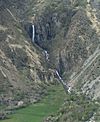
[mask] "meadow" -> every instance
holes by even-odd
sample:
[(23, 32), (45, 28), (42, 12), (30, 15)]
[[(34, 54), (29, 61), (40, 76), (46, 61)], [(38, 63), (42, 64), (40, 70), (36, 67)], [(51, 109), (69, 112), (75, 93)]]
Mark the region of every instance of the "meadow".
[(62, 87), (62, 86), (57, 85), (57, 86), (52, 85), (52, 87), (51, 85), (48, 89), (48, 94), (39, 102), (31, 105), (25, 108), (20, 109), (15, 111), (15, 114), (10, 115), (9, 117), (10, 118), (2, 121), (0, 121), (1, 122), (41, 122), (47, 117), (50, 115), (51, 115), (57, 112), (63, 103), (66, 96), (66, 95)]

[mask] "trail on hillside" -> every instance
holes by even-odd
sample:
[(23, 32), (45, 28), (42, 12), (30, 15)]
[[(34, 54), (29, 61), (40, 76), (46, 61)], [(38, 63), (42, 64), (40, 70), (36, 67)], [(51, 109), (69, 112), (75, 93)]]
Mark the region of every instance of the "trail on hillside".
[[(82, 67), (78, 73), (70, 80), (69, 85), (69, 86), (73, 87), (76, 81), (76, 79), (77, 81), (79, 77), (80, 78), (84, 72), (88, 69), (88, 66), (89, 68), (100, 55), (100, 43), (92, 55), (89, 56), (89, 57), (84, 63)], [(91, 4), (88, 3), (86, 7), (86, 12), (87, 16), (91, 22), (92, 24), (91, 25), (92, 29), (94, 29), (96, 33), (97, 34), (99, 39), (100, 39), (100, 23), (96, 15), (96, 9), (93, 9), (91, 5)]]

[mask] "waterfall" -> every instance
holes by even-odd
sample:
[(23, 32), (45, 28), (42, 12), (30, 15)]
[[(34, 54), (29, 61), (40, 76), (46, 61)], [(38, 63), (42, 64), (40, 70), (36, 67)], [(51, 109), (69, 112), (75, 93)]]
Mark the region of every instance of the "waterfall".
[(58, 77), (65, 90), (67, 90), (68, 93), (71, 93), (71, 87), (69, 86), (65, 83), (60, 75), (56, 69), (56, 74)]
[(56, 73), (59, 79), (63, 85), (67, 87), (67, 85), (63, 80), (57, 70), (56, 69)]
[(35, 34), (35, 27), (36, 26), (32, 25), (32, 42), (34, 42)]
[(49, 55), (47, 51), (45, 49), (44, 51), (46, 60), (49, 61)]
[(72, 87), (68, 86), (68, 93), (71, 93), (71, 88)]
[(56, 69), (56, 73), (60, 80), (63, 81), (63, 80), (57, 70)]

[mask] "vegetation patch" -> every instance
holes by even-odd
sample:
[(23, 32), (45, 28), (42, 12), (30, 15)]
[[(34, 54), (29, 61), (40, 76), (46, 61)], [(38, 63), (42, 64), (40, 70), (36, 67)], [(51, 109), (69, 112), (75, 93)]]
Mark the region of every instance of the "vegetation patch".
[(92, 118), (94, 118), (96, 120), (98, 119), (97, 114), (98, 109), (100, 106), (97, 101), (93, 101), (87, 97), (82, 94), (78, 94), (78, 95), (74, 93), (73, 93), (69, 95), (67, 95), (66, 100), (61, 109), (57, 114), (50, 118), (49, 116), (49, 121), (46, 122), (86, 122), (90, 120)]
[(35, 104), (33, 104), (25, 108), (19, 109), (14, 112), (16, 113), (11, 115), (8, 117), (10, 118), (2, 121), (0, 122), (40, 122), (44, 120), (45, 120), (46, 117), (52, 115), (57, 112), (63, 103), (64, 99), (65, 99), (66, 95), (62, 87), (63, 86), (56, 85), (52, 85), (48, 87), (48, 93), (46, 97), (39, 102)]

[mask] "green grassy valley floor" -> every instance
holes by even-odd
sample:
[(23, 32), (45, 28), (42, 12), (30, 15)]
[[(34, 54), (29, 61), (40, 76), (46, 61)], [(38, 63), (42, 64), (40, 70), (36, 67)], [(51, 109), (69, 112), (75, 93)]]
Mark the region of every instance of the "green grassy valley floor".
[(22, 109), (16, 110), (16, 113), (10, 116), (10, 119), (5, 120), (1, 121), (0, 122), (41, 122), (47, 117), (52, 114), (56, 113), (59, 109), (62, 104), (64, 103), (64, 98), (65, 100), (66, 95), (62, 87), (62, 86), (57, 85), (57, 86), (52, 85), (52, 87), (51, 85), (49, 89), (48, 87), (48, 95), (44, 97), (41, 101), (35, 104), (34, 104)]

